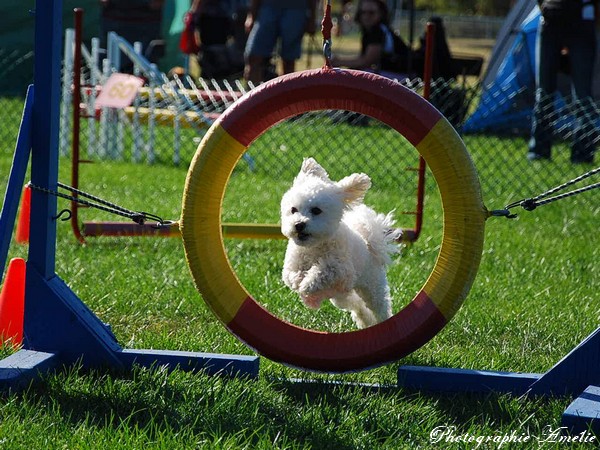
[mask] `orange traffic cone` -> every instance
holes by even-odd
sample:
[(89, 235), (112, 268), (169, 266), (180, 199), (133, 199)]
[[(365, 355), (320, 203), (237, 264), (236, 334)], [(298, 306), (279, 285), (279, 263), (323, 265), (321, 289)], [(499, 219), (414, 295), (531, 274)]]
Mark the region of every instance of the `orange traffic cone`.
[(21, 345), (23, 337), (24, 307), (26, 265), (24, 258), (13, 258), (10, 262), (6, 274), (5, 279), (0, 292), (0, 344), (10, 343), (13, 347), (17, 347)]
[(29, 241), (30, 217), (31, 189), (28, 185), (24, 187), (23, 196), (19, 213), (15, 238), (16, 242), (20, 244), (27, 244)]

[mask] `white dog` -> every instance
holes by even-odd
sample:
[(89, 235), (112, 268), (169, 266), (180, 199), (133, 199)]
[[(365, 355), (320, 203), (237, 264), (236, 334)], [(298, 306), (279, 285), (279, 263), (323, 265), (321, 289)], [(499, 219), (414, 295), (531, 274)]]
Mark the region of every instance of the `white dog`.
[(401, 237), (401, 231), (395, 229), (392, 214), (379, 214), (361, 202), (371, 185), (371, 179), (365, 174), (353, 174), (337, 182), (332, 181), (325, 170), (312, 157), (304, 160), (300, 171), (289, 191), (284, 194), (281, 204), (281, 232), (289, 239), (284, 261), (283, 280), (288, 287), (298, 293), (306, 306), (312, 309), (319, 308), (323, 300), (328, 299), (337, 307), (351, 312), (353, 320), (359, 328), (365, 328), (385, 320), (392, 316), (391, 299), (385, 268), (391, 263), (391, 255), (399, 251), (395, 241)]

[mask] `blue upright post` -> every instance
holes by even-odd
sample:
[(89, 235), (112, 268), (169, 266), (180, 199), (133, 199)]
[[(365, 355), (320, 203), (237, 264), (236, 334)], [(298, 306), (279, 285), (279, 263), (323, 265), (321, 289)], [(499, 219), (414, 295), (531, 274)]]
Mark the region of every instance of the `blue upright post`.
[[(259, 357), (160, 350), (130, 350), (121, 347), (107, 325), (101, 322), (98, 318), (55, 273), (56, 223), (57, 198), (33, 188), (31, 206), (30, 246), (27, 265), (23, 349), (0, 362), (0, 388), (19, 388), (43, 372), (60, 365), (80, 363), (85, 367), (104, 367), (114, 369), (130, 369), (133, 364), (148, 366), (166, 366), (192, 371), (202, 370), (214, 374), (258, 376)], [(33, 100), (28, 95), (6, 199), (0, 218), (1, 245), (0, 256), (5, 261), (4, 248), (13, 226), (19, 197), (15, 192), (20, 192), (27, 165), (28, 146), (31, 145), (31, 176), (33, 185), (54, 191), (57, 187), (58, 169), (58, 153), (62, 18), (62, 0), (45, 0), (36, 2), (35, 19), (35, 58)]]
[[(33, 105), (31, 179), (33, 184), (45, 188), (56, 188), (58, 173), (58, 148), (60, 89), (62, 17), (61, 1), (36, 1), (35, 20), (34, 100)], [(55, 267), (56, 223), (54, 219), (56, 212), (56, 198), (34, 190), (31, 200), (31, 213), (30, 246), (28, 264), (37, 270), (44, 279), (49, 279), (54, 275)]]
[(33, 85), (28, 88), (20, 129), (18, 136), (10, 174), (4, 199), (2, 210), (0, 213), (0, 277), (4, 271), (16, 216), (27, 169), (31, 147), (31, 136), (33, 97)]

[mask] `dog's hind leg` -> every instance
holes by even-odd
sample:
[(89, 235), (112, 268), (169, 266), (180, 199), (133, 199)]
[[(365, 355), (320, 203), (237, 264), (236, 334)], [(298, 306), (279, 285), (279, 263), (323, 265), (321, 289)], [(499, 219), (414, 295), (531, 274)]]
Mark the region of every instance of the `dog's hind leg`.
[(392, 302), (389, 286), (384, 272), (379, 277), (378, 283), (357, 289), (360, 295), (364, 300), (363, 304), (371, 311), (375, 318), (375, 323), (379, 323), (389, 319), (392, 315), (392, 310), (391, 306)]
[(354, 290), (345, 296), (340, 296), (330, 299), (333, 305), (343, 310), (351, 312), (351, 316), (358, 328), (366, 328), (370, 326), (375, 325), (378, 321), (372, 311), (366, 307), (365, 303), (359, 295)]

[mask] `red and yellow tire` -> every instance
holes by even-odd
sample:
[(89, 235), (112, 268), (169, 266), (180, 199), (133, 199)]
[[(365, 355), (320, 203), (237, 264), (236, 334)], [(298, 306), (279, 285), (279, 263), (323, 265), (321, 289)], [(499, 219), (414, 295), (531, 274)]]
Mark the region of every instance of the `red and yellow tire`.
[[(317, 69), (284, 76), (262, 85), (238, 101), (215, 122), (200, 144), (189, 169), (183, 197), (181, 228), (187, 260), (197, 289), (215, 314), (235, 336), (262, 355), (272, 360), (305, 369), (328, 372), (347, 372), (369, 368), (397, 360), (421, 347), (440, 331), (459, 309), (472, 284), (480, 262), (487, 211), (483, 203), (477, 173), (462, 140), (446, 119), (424, 99), (395, 82), (374, 74), (348, 70)], [(222, 201), (231, 172), (250, 144), (264, 132), (281, 120), (304, 112), (327, 109), (355, 111), (372, 117), (392, 127), (410, 141), (426, 161), (439, 187), (444, 211), (444, 225), (441, 249), (432, 272), (422, 288), (408, 305), (387, 321), (366, 329), (342, 333), (329, 333), (303, 329), (272, 315), (251, 297), (230, 266), (223, 243), (221, 220)]]

